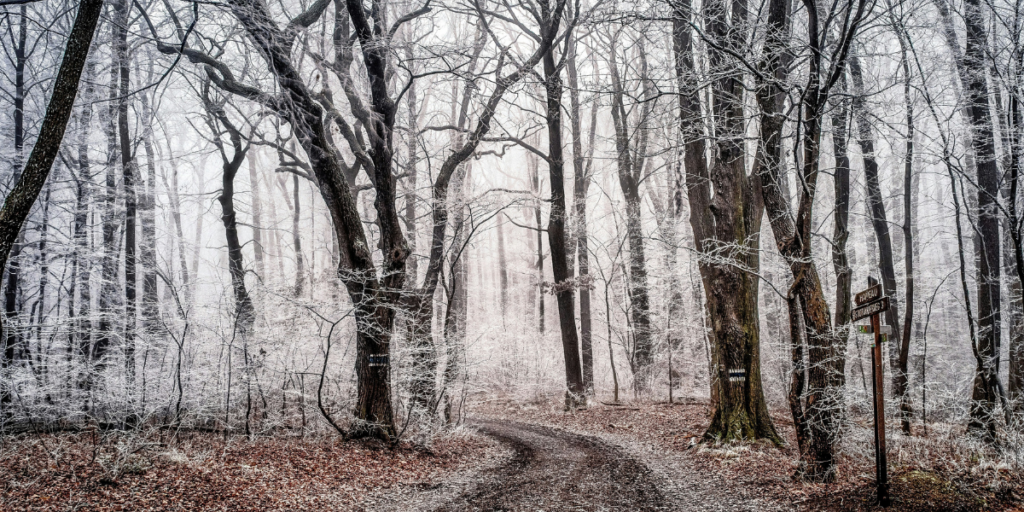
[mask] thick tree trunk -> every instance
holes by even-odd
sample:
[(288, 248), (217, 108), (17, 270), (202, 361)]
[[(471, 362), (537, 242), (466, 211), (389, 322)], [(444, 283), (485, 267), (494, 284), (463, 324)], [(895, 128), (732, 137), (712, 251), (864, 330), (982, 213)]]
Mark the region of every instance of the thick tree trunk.
[[(64, 55), (54, 83), (53, 90), (36, 142), (23, 170), (0, 210), (0, 269), (5, 268), (12, 249), (19, 235), (22, 226), (45, 183), (61, 145), (68, 120), (70, 116), (78, 90), (78, 83), (88, 55), (96, 25), (102, 10), (102, 0), (83, 0), (79, 5), (79, 9), (67, 43)], [(10, 401), (10, 392), (5, 386), (0, 403), (5, 404)], [(4, 366), (8, 366), (7, 352), (9, 348), (5, 346), (3, 362)]]
[(1000, 278), (1000, 246), (997, 204), (1000, 175), (997, 167), (988, 86), (986, 82), (987, 36), (984, 20), (984, 10), (979, 0), (966, 0), (965, 5), (965, 19), (967, 35), (964, 56), (964, 74), (961, 78), (969, 104), (968, 109), (972, 126), (972, 146), (976, 157), (978, 190), (977, 197), (981, 256), (978, 268), (978, 342), (975, 350), (977, 363), (970, 417), (969, 429), (994, 441), (996, 428), (994, 414), (997, 400), (1001, 391), (999, 381), (999, 346), (1001, 337)]
[[(715, 398), (715, 414), (704, 437), (725, 440), (764, 438), (782, 444), (768, 414), (761, 382), (759, 343), (758, 282), (754, 274), (759, 270), (759, 237), (763, 208), (758, 175), (747, 176), (744, 153), (743, 77), (735, 72), (725, 74), (716, 85), (712, 108), (715, 116), (716, 159), (710, 170), (705, 159), (704, 131), (699, 92), (690, 85), (695, 72), (691, 23), (692, 4), (683, 2), (675, 6), (674, 39), (677, 79), (679, 84), (682, 130), (685, 146), (686, 187), (690, 205), (690, 222), (697, 250), (701, 255), (700, 270), (711, 327), (712, 394)], [(720, 45), (737, 46), (742, 38), (738, 28), (746, 17), (745, 5), (734, 6), (732, 24), (723, 1), (704, 5), (703, 17)], [(714, 69), (723, 69), (726, 57), (723, 52), (714, 51), (710, 62)]]
[[(548, 137), (548, 160), (551, 195), (551, 203), (547, 230), (551, 255), (554, 291), (557, 303), (566, 377), (566, 409), (586, 405), (586, 390), (583, 380), (575, 318), (574, 291), (567, 258), (565, 225), (566, 221), (566, 199), (564, 183), (564, 168), (561, 115), (563, 86), (560, 67), (556, 66), (553, 47), (543, 54), (543, 63), (546, 94), (546, 118)], [(557, 30), (558, 24), (549, 22), (548, 31)]]

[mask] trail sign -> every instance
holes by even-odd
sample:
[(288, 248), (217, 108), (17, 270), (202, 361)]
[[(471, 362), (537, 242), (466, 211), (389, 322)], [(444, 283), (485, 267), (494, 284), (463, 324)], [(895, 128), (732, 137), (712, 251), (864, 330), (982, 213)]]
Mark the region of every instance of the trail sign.
[[(885, 431), (883, 357), (881, 349), (882, 336), (885, 331), (881, 323), (880, 314), (889, 309), (889, 297), (881, 295), (881, 288), (875, 279), (869, 277), (869, 288), (855, 296), (858, 306), (851, 314), (853, 322), (870, 316), (871, 322), (869, 330), (863, 329), (874, 334), (874, 342), (872, 346), (872, 380), (875, 430), (874, 434), (876, 462), (876, 491), (879, 504), (885, 507), (892, 503), (889, 493)], [(889, 333), (893, 328), (889, 327)]]
[(881, 285), (875, 284), (867, 289), (856, 294), (855, 299), (855, 303), (859, 306), (869, 303), (881, 298), (882, 294), (882, 290)]
[(851, 315), (853, 321), (859, 320), (885, 311), (889, 309), (889, 297), (884, 296), (879, 299), (854, 309)]

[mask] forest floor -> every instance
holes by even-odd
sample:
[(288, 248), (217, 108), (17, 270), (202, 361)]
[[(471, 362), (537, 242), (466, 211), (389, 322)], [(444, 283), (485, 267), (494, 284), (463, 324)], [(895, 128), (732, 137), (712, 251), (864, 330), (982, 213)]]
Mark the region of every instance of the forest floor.
[(594, 439), (620, 450), (650, 470), (650, 476), (663, 496), (665, 510), (699, 510), (942, 511), (1023, 510), (1024, 476), (1003, 466), (970, 468), (941, 447), (933, 446), (913, 453), (934, 454), (936, 459), (921, 464), (902, 456), (909, 438), (901, 438), (890, 445), (890, 479), (894, 505), (884, 509), (875, 505), (873, 460), (856, 454), (841, 456), (837, 482), (829, 484), (806, 483), (794, 477), (798, 466), (792, 423), (783, 411), (775, 411), (772, 419), (787, 445), (780, 449), (769, 443), (736, 443), (718, 446), (700, 441), (712, 413), (707, 400), (687, 400), (676, 404), (643, 402), (612, 405), (594, 401), (588, 408), (571, 413), (563, 412), (561, 396), (527, 402), (512, 400), (487, 400), (472, 408), (478, 418), (487, 418), (482, 433), (494, 422), (513, 420)]
[[(77, 510), (384, 511), (658, 511), (884, 510), (873, 505), (873, 464), (862, 454), (842, 454), (837, 483), (812, 485), (794, 478), (796, 463), (792, 426), (781, 412), (772, 416), (787, 445), (781, 448), (765, 443), (706, 444), (700, 440), (711, 413), (707, 401), (690, 400), (675, 404), (642, 402), (611, 405), (598, 402), (573, 413), (562, 412), (560, 399), (554, 397), (529, 400), (491, 399), (469, 404), (467, 426), (434, 439), (429, 449), (404, 443), (393, 449), (375, 441), (344, 441), (335, 436), (232, 438), (226, 441), (218, 434), (153, 432), (134, 436), (96, 432), (10, 436), (0, 440), (0, 511), (44, 510), (63, 511)], [(896, 504), (887, 510), (912, 511), (1019, 510), (1023, 476), (1004, 465), (984, 465), (985, 457), (972, 455), (973, 467), (928, 439), (899, 437), (891, 444), (891, 482)], [(936, 458), (925, 465), (914, 460)]]
[(318, 438), (258, 437), (251, 441), (239, 436), (226, 441), (218, 434), (183, 432), (174, 437), (91, 433), (26, 435), (0, 440), (0, 511), (318, 511), (377, 510), (376, 497), (394, 494), (398, 488), (427, 489), (460, 473), (508, 459), (509, 450), (491, 438), (463, 430), (436, 440), (429, 450), (405, 444), (392, 449), (376, 441), (344, 441), (332, 433)]

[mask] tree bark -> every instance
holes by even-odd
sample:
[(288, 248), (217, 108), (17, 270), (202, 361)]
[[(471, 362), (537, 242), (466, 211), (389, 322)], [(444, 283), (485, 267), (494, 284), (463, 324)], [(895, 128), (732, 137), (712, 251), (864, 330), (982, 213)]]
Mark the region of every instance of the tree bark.
[(970, 416), (969, 429), (994, 442), (996, 426), (994, 414), (997, 400), (1001, 392), (999, 381), (999, 350), (1001, 326), (1000, 287), (1000, 247), (997, 203), (1000, 176), (996, 160), (993, 127), (990, 110), (988, 86), (986, 82), (987, 34), (984, 22), (984, 11), (980, 0), (966, 0), (965, 5), (966, 43), (964, 55), (964, 73), (961, 77), (967, 99), (973, 136), (972, 145), (976, 157), (978, 190), (977, 197), (981, 256), (978, 268), (978, 341), (976, 349), (976, 369)]
[[(567, 410), (586, 405), (586, 389), (583, 382), (578, 335), (576, 329), (573, 285), (567, 258), (565, 225), (566, 221), (566, 199), (564, 183), (564, 168), (561, 115), (563, 87), (560, 66), (556, 65), (554, 47), (549, 47), (542, 57), (546, 95), (546, 117), (548, 137), (548, 161), (551, 195), (551, 202), (547, 230), (551, 255), (553, 278), (553, 290), (557, 301), (566, 377), (566, 388), (565, 403)], [(542, 12), (542, 32), (546, 37), (558, 30), (560, 20), (549, 12)], [(541, 11), (547, 11), (548, 5), (542, 4)]]
[[(626, 233), (629, 246), (629, 288), (631, 323), (634, 342), (630, 360), (634, 375), (634, 390), (638, 395), (648, 391), (653, 355), (653, 343), (651, 327), (647, 269), (642, 229), (640, 185), (646, 160), (647, 132), (647, 123), (654, 101), (647, 71), (646, 57), (642, 43), (637, 43), (643, 87), (643, 101), (637, 124), (629, 126), (629, 114), (626, 109), (624, 98), (626, 94), (616, 61), (616, 50), (613, 39), (609, 60), (610, 76), (613, 88), (612, 115), (615, 132), (616, 159), (620, 188), (625, 199)], [(632, 146), (630, 140), (637, 140)]]
[(852, 305), (852, 271), (846, 246), (849, 238), (850, 174), (850, 162), (848, 152), (848, 144), (850, 117), (850, 109), (847, 101), (839, 100), (835, 114), (832, 118), (832, 132), (835, 161), (834, 182), (835, 205), (832, 255), (833, 268), (836, 274), (836, 309), (834, 324), (842, 344), (847, 345), (849, 340)]
[(536, 239), (536, 278), (538, 311), (538, 332), (543, 335), (545, 331), (545, 318), (546, 286), (544, 270), (543, 231), (541, 202), (539, 200), (541, 192), (537, 157), (530, 153), (527, 157), (527, 164), (534, 201), (533, 211), (536, 225), (535, 235)]
[[(754, 172), (761, 177), (764, 202), (778, 249), (790, 268), (794, 281), (789, 291), (790, 307), (798, 307), (806, 335), (807, 387), (803, 404), (793, 410), (795, 423), (807, 421), (809, 437), (799, 451), (803, 456), (801, 472), (815, 480), (830, 481), (835, 479), (835, 453), (844, 414), (843, 387), (845, 383), (845, 346), (833, 328), (831, 316), (812, 254), (813, 206), (819, 169), (821, 120), (829, 92), (843, 72), (851, 43), (864, 17), (866, 3), (848, 4), (849, 24), (845, 26), (834, 54), (835, 60), (823, 69), (823, 36), (820, 32), (818, 6), (814, 0), (803, 0), (808, 17), (807, 36), (809, 42), (808, 73), (801, 104), (803, 130), (801, 135), (802, 155), (800, 174), (801, 191), (795, 216), (783, 194), (782, 151), (785, 98), (784, 84), (789, 72), (785, 58), (789, 40), (788, 0), (771, 0), (769, 7), (766, 48), (760, 69), (757, 98), (762, 113), (761, 120), (759, 159)], [(794, 336), (793, 343), (801, 343)]]
[[(591, 278), (589, 274), (589, 246), (586, 202), (590, 184), (589, 163), (591, 159), (584, 156), (580, 110), (580, 91), (576, 58), (578, 41), (574, 38), (567, 48), (566, 62), (569, 85), (574, 178), (573, 183), (573, 192), (575, 219), (574, 233), (579, 291), (580, 333), (583, 381), (587, 394), (593, 397), (594, 389), (594, 373), (591, 307)], [(592, 152), (596, 122), (592, 119), (589, 145)], [(502, 278), (507, 281), (503, 264), (502, 266)], [(596, 110), (597, 104), (596, 100), (593, 106)]]
[(142, 189), (140, 204), (140, 225), (139, 262), (143, 276), (142, 281), (143, 288), (141, 305), (143, 328), (146, 332), (152, 333), (159, 329), (159, 302), (157, 281), (156, 244), (156, 166), (155, 162), (156, 156), (153, 141), (153, 129), (154, 115), (151, 109), (148, 95), (144, 93), (140, 95), (143, 124), (141, 137), (146, 154), (146, 179)]
[[(684, 1), (675, 5), (674, 33), (675, 63), (680, 92), (681, 127), (685, 145), (686, 188), (690, 206), (690, 223), (700, 258), (699, 266), (711, 328), (712, 394), (715, 399), (715, 413), (704, 437), (726, 441), (741, 439), (767, 439), (776, 444), (783, 444), (768, 414), (761, 382), (758, 304), (759, 235), (763, 210), (759, 176), (746, 173), (744, 140), (743, 77), (737, 71), (723, 72), (727, 67), (725, 51), (711, 51), (710, 65), (721, 77), (715, 85), (711, 109), (715, 120), (714, 163), (709, 167), (705, 155), (705, 131), (701, 114), (700, 91), (692, 86), (695, 71), (691, 22), (692, 4)], [(741, 30), (746, 16), (746, 3), (734, 3), (732, 23), (728, 16), (728, 7), (722, 0), (704, 4), (703, 16), (718, 48), (738, 48), (743, 39)]]
[(907, 55), (906, 41), (901, 34), (899, 38), (901, 49), (901, 58), (904, 77), (904, 99), (906, 111), (906, 130), (903, 184), (904, 188), (903, 201), (903, 225), (905, 276), (905, 312), (902, 337), (892, 341), (900, 341), (899, 354), (899, 382), (894, 381), (894, 390), (899, 388), (901, 428), (905, 434), (911, 435), (911, 419), (913, 414), (908, 387), (908, 362), (915, 308), (915, 280), (914, 269), (916, 248), (915, 237), (915, 178), (913, 170), (915, 126), (914, 121), (914, 108), (912, 94), (912, 76)]
[[(252, 333), (255, 320), (254, 306), (245, 284), (245, 269), (243, 253), (238, 233), (237, 216), (234, 203), (234, 180), (250, 148), (243, 141), (241, 132), (228, 117), (222, 105), (210, 97), (209, 82), (203, 85), (202, 98), (204, 107), (207, 113), (207, 122), (211, 130), (213, 143), (217, 148), (222, 160), (222, 186), (218, 201), (221, 207), (228, 255), (228, 269), (231, 281), (234, 304), (234, 328), (241, 337), (243, 346), (247, 346), (248, 340)], [(230, 157), (220, 135), (223, 131), (227, 133), (231, 148)]]
[[(889, 342), (889, 350), (893, 397), (902, 405), (906, 403), (909, 407), (909, 398), (907, 394), (909, 345), (908, 340), (901, 340), (903, 336), (898, 311), (899, 305), (895, 298), (897, 294), (893, 246), (879, 179), (879, 167), (875, 157), (874, 138), (867, 108), (864, 102), (865, 89), (859, 57), (850, 56), (850, 73), (854, 86), (853, 107), (858, 130), (858, 142), (860, 146), (866, 178), (867, 198), (872, 226), (878, 245), (878, 266), (881, 276), (881, 283), (885, 294), (893, 298), (890, 302), (890, 308), (884, 313), (886, 324), (892, 326), (893, 333)], [(909, 417), (901, 413), (901, 422), (906, 422), (906, 428), (909, 429)]]
[[(21, 358), (23, 350), (23, 337), (18, 325), (18, 317), (19, 311), (17, 299), (21, 270), (21, 255), (24, 235), (19, 234), (19, 238), (12, 246), (6, 271), (6, 280), (4, 290), (4, 315), (7, 328), (3, 334), (4, 347), (4, 367)], [(14, 111), (14, 143), (15, 157), (12, 174), (14, 184), (20, 179), (24, 160), (25, 128), (24, 124), (25, 82), (25, 71), (28, 50), (27, 39), (27, 6), (23, 5), (20, 8), (18, 30), (18, 42), (14, 49), (15, 72)], [(0, 400), (5, 401), (9, 400), (9, 395), (4, 394)]]
[[(78, 90), (79, 79), (87, 59), (94, 32), (102, 9), (102, 0), (81, 0), (79, 7), (54, 84), (53, 91), (42, 123), (37, 141), (15, 185), (6, 198), (0, 213), (0, 269), (5, 268), (13, 246), (19, 235), (22, 226), (46, 181), (59, 150)], [(5, 387), (0, 403), (10, 403), (10, 390)], [(5, 346), (3, 364), (7, 367), (9, 359), (7, 355), (10, 348)]]
[(252, 206), (252, 229), (254, 256), (257, 275), (260, 280), (266, 278), (265, 270), (262, 225), (263, 221), (262, 212), (262, 200), (260, 191), (259, 178), (256, 168), (255, 155), (249, 155), (247, 159), (249, 176)]
[(302, 251), (300, 225), (301, 208), (299, 188), (299, 176), (293, 173), (293, 191), (292, 230), (294, 255), (296, 264), (295, 279), (293, 291), (293, 296), (298, 297), (303, 294), (305, 277), (304, 258)]
[[(110, 69), (108, 92), (109, 101), (105, 108), (100, 111), (107, 142), (107, 158), (105, 164), (105, 173), (103, 203), (101, 208), (102, 238), (101, 273), (100, 294), (98, 302), (99, 318), (95, 344), (91, 351), (91, 363), (102, 363), (109, 350), (114, 334), (114, 324), (118, 316), (115, 310), (119, 302), (118, 297), (124, 292), (118, 290), (118, 279), (120, 244), (118, 229), (121, 217), (117, 210), (117, 175), (116, 168), (119, 157), (118, 144), (118, 117), (120, 69), (116, 62), (117, 46), (120, 31), (115, 20), (111, 26), (111, 51), (115, 56)], [(116, 20), (117, 15), (116, 10), (113, 15)]]
[(115, 36), (115, 59), (118, 70), (119, 82), (117, 108), (117, 126), (124, 191), (125, 210), (124, 289), (125, 317), (124, 346), (125, 370), (130, 396), (134, 391), (137, 306), (136, 300), (137, 290), (136, 231), (137, 201), (135, 186), (135, 160), (132, 148), (132, 139), (129, 132), (128, 115), (130, 96), (130, 65), (128, 52), (127, 31), (131, 7), (127, 0), (118, 0), (114, 3), (115, 19), (113, 23)]

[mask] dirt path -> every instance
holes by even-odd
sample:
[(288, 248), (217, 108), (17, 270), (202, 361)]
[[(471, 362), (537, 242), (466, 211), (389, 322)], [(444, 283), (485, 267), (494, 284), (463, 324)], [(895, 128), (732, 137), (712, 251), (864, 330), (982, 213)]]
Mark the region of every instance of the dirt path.
[(784, 510), (770, 503), (747, 496), (740, 492), (730, 493), (728, 489), (700, 474), (684, 460), (679, 460), (664, 453), (650, 452), (588, 435), (582, 435), (551, 427), (514, 421), (476, 419), (470, 424), (481, 433), (497, 440), (511, 449), (510, 456), (483, 469), (456, 476), (436, 485), (392, 490), (365, 504), (365, 511), (427, 510), (449, 512), (476, 511), (534, 511), (545, 512), (578, 511), (747, 511)]
[(511, 422), (477, 421), (476, 425), (481, 432), (510, 445), (516, 453), (509, 463), (486, 474), (474, 489), (441, 507), (445, 511), (542, 511), (607, 510), (653, 511), (665, 509), (663, 497), (650, 478), (646, 467), (612, 447), (596, 439), (540, 426)]

